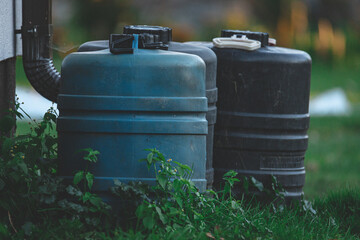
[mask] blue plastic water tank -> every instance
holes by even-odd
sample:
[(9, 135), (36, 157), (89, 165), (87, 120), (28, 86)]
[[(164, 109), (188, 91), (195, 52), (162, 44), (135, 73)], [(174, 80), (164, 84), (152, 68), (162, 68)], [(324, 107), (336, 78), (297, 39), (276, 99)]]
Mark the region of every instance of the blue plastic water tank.
[[(162, 42), (168, 44), (168, 50), (171, 51), (192, 54), (199, 56), (204, 60), (206, 67), (206, 96), (208, 99), (208, 111), (206, 117), (208, 124), (208, 133), (206, 141), (207, 147), (206, 158), (207, 156), (206, 165), (206, 172), (207, 188), (212, 188), (212, 184), (214, 179), (213, 158), (213, 150), (214, 128), (216, 121), (217, 110), (216, 105), (218, 92), (216, 85), (216, 71), (217, 61), (215, 53), (207, 47), (198, 46), (172, 41), (172, 29), (168, 27), (143, 25), (128, 25), (124, 27), (124, 34), (148, 34), (157, 35)], [(103, 50), (109, 48), (109, 40), (98, 40), (84, 43), (78, 48), (78, 52)]]
[(146, 168), (145, 164), (138, 160), (146, 157), (147, 153), (144, 149), (155, 148), (161, 151), (165, 156), (174, 160), (193, 167), (194, 172), (192, 178), (198, 188), (204, 192), (206, 185), (205, 173), (207, 122), (205, 117), (207, 110), (207, 99), (205, 95), (205, 63), (199, 56), (156, 49), (139, 49), (137, 43), (138, 35), (134, 34), (133, 53), (113, 54), (107, 49), (99, 51), (73, 53), (66, 57), (62, 66), (62, 79), (60, 93), (58, 99), (58, 106), (60, 113), (57, 126), (59, 141), (58, 150), (60, 162), (59, 169), (59, 175), (70, 180), (76, 171), (84, 169), (86, 163), (81, 157), (78, 149), (91, 148), (100, 151), (99, 160), (90, 170), (95, 175), (94, 190), (98, 192), (106, 191), (113, 184), (114, 178), (124, 182), (133, 181), (140, 181), (151, 184), (155, 183), (154, 173)]

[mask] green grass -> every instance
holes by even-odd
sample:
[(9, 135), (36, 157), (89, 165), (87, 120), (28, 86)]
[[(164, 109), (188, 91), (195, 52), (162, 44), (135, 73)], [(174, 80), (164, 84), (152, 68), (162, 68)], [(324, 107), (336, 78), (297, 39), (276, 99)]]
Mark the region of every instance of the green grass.
[(352, 234), (356, 235), (360, 238), (360, 195), (359, 188), (347, 188), (329, 193), (327, 197), (323, 198), (316, 199), (315, 203), (315, 207), (321, 212), (330, 214), (337, 222), (342, 230), (343, 231), (348, 231)]
[(21, 135), (25, 133), (28, 133), (30, 130), (31, 125), (30, 125), (28, 121), (17, 121), (16, 128), (16, 135)]
[(354, 107), (354, 110), (351, 116), (335, 117), (311, 117), (309, 133), (309, 145), (305, 161), (306, 171), (306, 182), (304, 190), (306, 198), (311, 199), (317, 196), (323, 196), (336, 189), (341, 189), (345, 187), (360, 186), (360, 111), (359, 107), (360, 101), (360, 80), (359, 61), (354, 60), (349, 63), (335, 64), (331, 65), (318, 62), (314, 62), (312, 71), (311, 88), (311, 95), (314, 96), (322, 92), (335, 87), (341, 87), (346, 92), (347, 96)]
[[(35, 124), (33, 121), (30, 125), (29, 122), (30, 121), (17, 121), (16, 127), (16, 131), (15, 135), (18, 136), (23, 134), (30, 133), (32, 127), (33, 129)], [(54, 125), (52, 126), (54, 126), (52, 130), (51, 129), (50, 133), (53, 137), (54, 135), (57, 136), (56, 126)]]
[(312, 198), (316, 196), (322, 196), (333, 190), (342, 188), (346, 186), (351, 187), (360, 185), (360, 115), (355, 113), (352, 117), (315, 117), (311, 118), (309, 134), (309, 147), (306, 156), (305, 164), (306, 168), (306, 182), (304, 191), (307, 198)]
[[(236, 237), (242, 235), (247, 239), (269, 239), (286, 240), (290, 239), (295, 240), (300, 239), (360, 239), (360, 228), (358, 227), (360, 223), (360, 189), (343, 189), (343, 190), (331, 193), (327, 197), (316, 200), (313, 206), (315, 213), (301, 208), (297, 208), (291, 209), (287, 208), (274, 210), (272, 206), (261, 206), (255, 203), (250, 204), (239, 203), (240, 209), (233, 209), (224, 201), (215, 208), (220, 211), (212, 215), (217, 216), (199, 229), (190, 227), (186, 224), (182, 227), (169, 231), (159, 225), (154, 226), (157, 230), (147, 230), (141, 227), (137, 230), (124, 230), (120, 228), (113, 229), (109, 232), (104, 232), (87, 229), (84, 224), (77, 220), (61, 219), (54, 221), (45, 221), (44, 223), (33, 228), (31, 237), (25, 237), (29, 239), (102, 239), (106, 240), (115, 239), (219, 239), (240, 239)], [(24, 239), (24, 235), (21, 230), (18, 234), (13, 235), (13, 239)], [(11, 229), (6, 230), (2, 229), (0, 224), (0, 236), (7, 236), (1, 234), (1, 232), (9, 233)], [(248, 227), (239, 232), (236, 230), (241, 228), (244, 224)], [(225, 214), (221, 214), (223, 210)]]
[(350, 59), (346, 61), (341, 63), (326, 63), (314, 61), (312, 67), (311, 92), (311, 96), (314, 96), (324, 91), (337, 87), (343, 88), (347, 95), (350, 101), (354, 103), (360, 103), (360, 59)]

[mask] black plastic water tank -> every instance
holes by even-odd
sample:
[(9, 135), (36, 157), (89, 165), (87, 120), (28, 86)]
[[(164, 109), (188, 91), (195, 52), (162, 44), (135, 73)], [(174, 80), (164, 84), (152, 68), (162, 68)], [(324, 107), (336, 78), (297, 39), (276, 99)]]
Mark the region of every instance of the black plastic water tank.
[[(138, 34), (147, 33), (159, 36), (161, 41), (169, 45), (168, 51), (172, 51), (196, 55), (203, 59), (206, 65), (206, 96), (208, 100), (208, 111), (206, 115), (206, 118), (208, 122), (208, 134), (206, 140), (206, 147), (207, 149), (206, 153), (207, 157), (206, 164), (206, 171), (207, 187), (211, 188), (214, 176), (213, 163), (213, 147), (214, 125), (216, 121), (216, 116), (217, 112), (216, 106), (217, 98), (216, 75), (217, 59), (213, 51), (206, 47), (198, 46), (171, 41), (172, 39), (172, 29), (167, 27), (142, 25), (130, 25), (124, 27), (124, 34)], [(82, 44), (77, 51), (93, 51), (105, 49), (109, 47), (109, 44), (108, 40), (102, 40), (98, 41), (93, 41)]]
[(242, 176), (253, 176), (265, 185), (269, 186), (272, 181), (271, 175), (275, 176), (286, 191), (285, 196), (286, 200), (300, 199), (302, 194), (305, 181), (304, 157), (308, 142), (307, 130), (309, 126), (309, 101), (311, 66), (311, 59), (309, 55), (302, 51), (272, 46), (268, 46), (269, 37), (267, 33), (232, 30), (223, 30), (221, 36), (228, 38), (235, 36), (256, 40), (259, 48), (253, 51), (241, 49), (222, 47), (216, 47), (212, 44), (206, 43), (197, 43), (197, 44), (210, 47), (216, 53), (218, 61), (217, 72), (217, 86), (219, 91), (217, 123), (215, 127), (213, 164), (215, 172), (214, 185), (218, 185), (222, 180), (223, 174), (232, 169), (236, 170)]

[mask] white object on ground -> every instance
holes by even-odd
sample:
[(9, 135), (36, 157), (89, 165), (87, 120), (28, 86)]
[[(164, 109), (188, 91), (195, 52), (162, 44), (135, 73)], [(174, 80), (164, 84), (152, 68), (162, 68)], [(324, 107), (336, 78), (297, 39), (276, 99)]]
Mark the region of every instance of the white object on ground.
[(309, 108), (311, 116), (337, 116), (350, 115), (352, 110), (351, 109), (351, 105), (346, 96), (345, 92), (340, 88), (334, 88), (323, 93), (313, 98), (310, 102), (310, 106)]
[[(17, 87), (16, 90), (17, 97), (19, 97), (19, 102), (23, 102), (25, 103), (21, 105), (21, 108), (33, 119), (41, 119), (49, 108), (52, 106), (56, 109), (57, 109), (57, 104), (56, 106), (55, 102), (53, 106), (52, 102), (41, 96), (41, 95), (31, 88), (21, 87)], [(25, 116), (25, 120), (28, 121), (27, 117), (24, 115)]]

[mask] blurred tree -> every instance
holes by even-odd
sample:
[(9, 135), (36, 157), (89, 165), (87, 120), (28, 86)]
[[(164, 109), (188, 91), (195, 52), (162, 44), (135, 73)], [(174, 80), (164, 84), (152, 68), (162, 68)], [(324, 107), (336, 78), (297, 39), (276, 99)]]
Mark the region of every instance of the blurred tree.
[(269, 31), (274, 32), (276, 31), (279, 19), (284, 13), (288, 13), (289, 11), (292, 0), (274, 0), (270, 1), (266, 0), (249, 0), (251, 3), (253, 7), (253, 12), (255, 16), (255, 18), (259, 20), (260, 22), (265, 24)]
[(107, 39), (111, 33), (118, 32), (122, 32), (122, 29), (119, 29), (119, 25), (123, 25), (124, 22), (134, 21), (137, 17), (136, 10), (132, 7), (131, 0), (78, 0), (74, 1), (74, 5), (75, 9), (73, 22), (81, 29), (86, 29), (87, 36), (85, 37), (88, 39)]
[[(309, 7), (309, 18), (313, 28), (315, 30), (320, 19), (328, 19), (332, 25), (339, 27), (344, 27), (348, 23), (353, 20), (355, 16), (352, 14), (351, 7), (351, 3), (355, 1), (351, 0), (308, 0)], [(356, 2), (360, 3), (360, 1)]]

